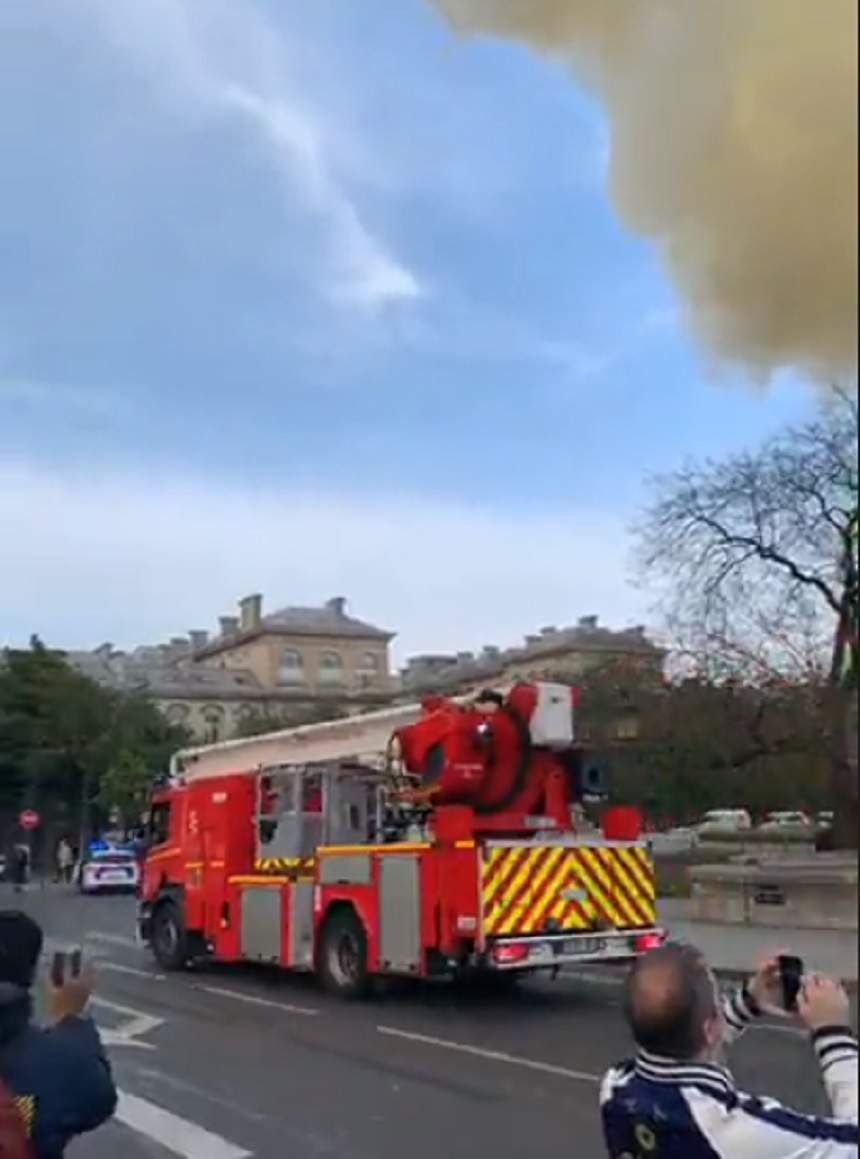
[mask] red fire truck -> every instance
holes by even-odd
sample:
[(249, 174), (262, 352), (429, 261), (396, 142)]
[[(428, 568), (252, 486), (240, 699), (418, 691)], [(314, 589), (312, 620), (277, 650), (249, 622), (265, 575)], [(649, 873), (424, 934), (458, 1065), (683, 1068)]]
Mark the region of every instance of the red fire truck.
[(557, 969), (568, 964), (631, 958), (658, 946), (664, 937), (656, 922), (653, 868), (628, 809), (607, 809), (601, 831), (576, 820), (578, 804), (601, 792), (600, 777), (589, 767), (575, 734), (576, 694), (570, 687), (553, 684), (521, 684), (504, 695), (489, 691), (468, 702), (435, 699), (413, 706), (179, 752), (172, 762), (170, 784), (154, 796), (139, 915), (140, 934), (164, 969), (179, 969), (198, 959), (265, 962), (293, 970), (317, 972), (326, 988), (345, 996), (359, 996), (377, 976), (435, 977), (473, 971), (516, 972)]

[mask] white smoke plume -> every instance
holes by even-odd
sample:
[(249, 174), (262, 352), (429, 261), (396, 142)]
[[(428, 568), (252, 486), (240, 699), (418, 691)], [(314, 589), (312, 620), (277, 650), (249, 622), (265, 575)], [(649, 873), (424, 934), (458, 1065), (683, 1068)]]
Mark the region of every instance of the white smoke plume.
[(685, 304), (694, 333), (718, 359), (744, 363), (757, 376), (789, 366), (820, 380), (857, 374), (857, 156), (858, 0), (433, 0), (458, 29), (520, 40), (565, 61), (602, 100), (611, 129), (611, 195), (619, 216), (630, 230), (653, 240)]

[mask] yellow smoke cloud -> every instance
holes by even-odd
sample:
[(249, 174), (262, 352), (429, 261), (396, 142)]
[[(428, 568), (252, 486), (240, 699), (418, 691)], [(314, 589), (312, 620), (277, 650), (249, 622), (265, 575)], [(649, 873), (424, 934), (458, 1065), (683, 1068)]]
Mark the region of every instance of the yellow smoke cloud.
[(857, 158), (858, 0), (433, 0), (437, 7), (462, 31), (483, 32), (524, 41), (566, 61), (603, 102), (611, 128), (611, 194), (619, 216), (633, 232), (649, 237), (659, 250), (687, 308), (694, 332), (716, 357), (744, 363), (759, 375), (790, 366), (821, 380), (857, 373)]

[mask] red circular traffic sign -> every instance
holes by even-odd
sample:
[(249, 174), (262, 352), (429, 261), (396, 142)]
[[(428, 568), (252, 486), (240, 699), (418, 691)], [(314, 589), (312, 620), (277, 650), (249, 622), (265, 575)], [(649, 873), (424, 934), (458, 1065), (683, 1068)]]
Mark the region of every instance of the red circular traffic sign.
[(24, 810), (19, 816), (19, 824), (22, 829), (30, 831), (38, 828), (41, 820), (40, 816), (35, 810)]

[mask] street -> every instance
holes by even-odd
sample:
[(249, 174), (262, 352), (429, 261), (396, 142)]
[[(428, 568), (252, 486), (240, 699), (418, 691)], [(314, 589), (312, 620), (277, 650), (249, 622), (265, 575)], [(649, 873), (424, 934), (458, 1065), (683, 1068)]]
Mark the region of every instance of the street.
[[(521, 1157), (600, 1159), (602, 1155), (596, 1085), (607, 1066), (630, 1052), (618, 1005), (617, 975), (590, 975), (552, 983), (529, 981), (513, 992), (474, 991), (460, 987), (397, 987), (366, 1005), (345, 1005), (323, 995), (312, 980), (256, 970), (213, 968), (183, 975), (162, 976), (134, 940), (135, 900), (121, 897), (85, 898), (52, 887), (31, 890), (22, 905), (44, 925), (50, 948), (83, 943), (99, 974), (93, 1014), (105, 1033), (122, 1097), (117, 1121), (71, 1148), (76, 1159), (155, 1159), (177, 1155), (186, 1159), (278, 1159), (282, 1156), (341, 1159), (471, 1158), (477, 1149), (498, 1159)], [(792, 1027), (764, 1027), (751, 1031), (733, 1052), (732, 1065), (741, 1084), (809, 1110), (824, 1110), (820, 1080), (803, 1036)], [(19, 901), (4, 890), (0, 905), (14, 907)]]

